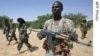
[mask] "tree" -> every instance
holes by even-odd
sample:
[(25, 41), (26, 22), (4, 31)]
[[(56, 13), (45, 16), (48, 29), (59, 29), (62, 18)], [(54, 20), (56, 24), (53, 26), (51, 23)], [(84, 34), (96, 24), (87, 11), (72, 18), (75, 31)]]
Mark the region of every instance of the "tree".
[(89, 29), (93, 27), (93, 20), (90, 20), (87, 22), (88, 26)]
[(52, 18), (54, 16), (51, 14), (48, 14), (40, 16), (36, 17), (39, 19), (35, 21), (34, 20), (31, 26), (34, 28), (38, 28), (42, 29), (44, 25), (45, 21), (47, 21), (47, 20)]
[(5, 16), (0, 16), (0, 28), (3, 28), (4, 21), (5, 19), (9, 19), (9, 17), (8, 17), (4, 15)]
[(86, 16), (81, 13), (73, 14), (74, 13), (69, 13), (67, 16), (65, 13), (63, 17), (70, 19), (74, 22), (76, 27), (78, 26), (76, 25), (80, 25), (82, 21), (82, 19), (86, 19), (87, 16)]
[(26, 21), (26, 23), (27, 27), (31, 27), (32, 21)]

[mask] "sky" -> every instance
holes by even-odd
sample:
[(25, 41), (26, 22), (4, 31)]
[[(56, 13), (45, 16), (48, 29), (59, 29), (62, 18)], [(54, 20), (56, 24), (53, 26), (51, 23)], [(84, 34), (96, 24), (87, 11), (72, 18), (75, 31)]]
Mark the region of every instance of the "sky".
[[(37, 19), (37, 16), (46, 15), (47, 14), (51, 14), (52, 13), (51, 8), (54, 1), (58, 1), (56, 0), (0, 0), (0, 16), (6, 15), (7, 16), (14, 19), (14, 22), (18, 22), (16, 21), (18, 17), (22, 17), (23, 18), (27, 21), (32, 21)], [(89, 20), (93, 19), (93, 0), (57, 0), (60, 1), (63, 3), (63, 9), (64, 7), (62, 14), (62, 15), (65, 14), (74, 13), (74, 14), (78, 13), (82, 13), (82, 14), (87, 16), (87, 18), (85, 19)]]

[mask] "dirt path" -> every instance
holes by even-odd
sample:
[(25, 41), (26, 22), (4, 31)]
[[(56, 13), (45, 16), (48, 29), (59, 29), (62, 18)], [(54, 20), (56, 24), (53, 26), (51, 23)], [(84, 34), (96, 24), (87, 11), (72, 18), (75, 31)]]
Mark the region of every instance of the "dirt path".
[[(34, 50), (33, 52), (30, 52), (24, 44), (21, 50), (22, 53), (20, 54), (18, 53), (17, 48), (17, 44), (15, 44), (15, 41), (12, 41), (10, 46), (7, 46), (8, 42), (9, 41), (6, 41), (5, 35), (2, 34), (2, 30), (0, 30), (0, 56), (44, 56), (45, 55), (45, 51), (46, 50), (42, 49), (42, 46), (44, 39), (43, 40), (39, 40), (36, 35), (37, 33), (36, 32), (32, 32), (32, 34), (30, 36), (29, 41), (32, 46), (33, 46)], [(83, 44), (74, 43), (74, 47), (71, 51), (72, 56), (93, 56), (93, 47), (89, 47)], [(92, 28), (89, 32), (88, 30), (87, 38), (86, 38), (82, 40), (80, 39), (81, 33), (79, 29), (77, 29), (77, 32), (79, 37), (79, 41), (81, 41), (83, 43), (88, 43), (88, 41), (93, 40), (93, 31)], [(16, 35), (18, 39), (18, 31), (16, 31)]]

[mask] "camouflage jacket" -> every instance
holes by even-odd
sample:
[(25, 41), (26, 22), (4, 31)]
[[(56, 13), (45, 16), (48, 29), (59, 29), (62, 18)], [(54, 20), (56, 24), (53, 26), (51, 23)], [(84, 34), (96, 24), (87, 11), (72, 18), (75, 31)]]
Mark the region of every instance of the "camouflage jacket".
[(10, 29), (10, 25), (8, 24), (4, 24), (3, 26), (5, 31), (11, 30)]
[(81, 31), (83, 32), (88, 30), (88, 26), (87, 23), (82, 23), (80, 27)]
[(24, 24), (20, 27), (19, 32), (19, 37), (25, 39), (27, 39), (29, 37), (27, 33), (27, 26)]
[(14, 23), (10, 25), (10, 33), (15, 33), (16, 31), (16, 24)]

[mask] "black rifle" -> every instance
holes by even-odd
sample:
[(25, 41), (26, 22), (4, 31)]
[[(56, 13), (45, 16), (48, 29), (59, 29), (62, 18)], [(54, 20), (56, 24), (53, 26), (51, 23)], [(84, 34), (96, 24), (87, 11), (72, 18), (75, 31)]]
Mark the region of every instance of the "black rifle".
[[(56, 34), (57, 35), (63, 36), (58, 33), (54, 32), (52, 32), (47, 30), (43, 30), (43, 29), (40, 31), (36, 31), (38, 30), (31, 29), (30, 31), (40, 32), (46, 35), (47, 36), (47, 40), (50, 46), (50, 49), (53, 49), (54, 47), (53, 36), (54, 38)], [(41, 38), (40, 36), (39, 39), (45, 38), (43, 37)]]
[(80, 44), (85, 46), (92, 47), (92, 41), (91, 40), (87, 43), (85, 43), (80, 41), (74, 42)]

